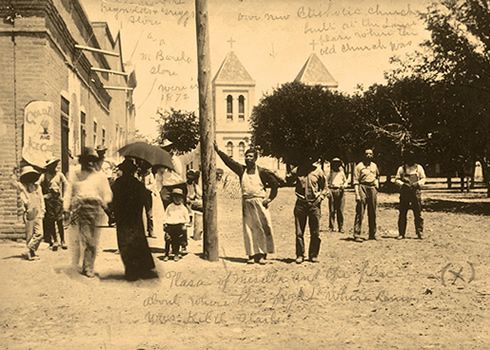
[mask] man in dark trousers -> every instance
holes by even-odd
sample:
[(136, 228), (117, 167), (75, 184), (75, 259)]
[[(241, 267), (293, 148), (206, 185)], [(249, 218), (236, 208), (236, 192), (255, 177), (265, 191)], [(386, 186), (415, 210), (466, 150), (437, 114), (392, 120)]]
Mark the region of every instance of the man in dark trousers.
[(415, 162), (415, 156), (413, 151), (407, 151), (404, 155), (404, 164), (398, 168), (395, 181), (400, 187), (400, 196), (399, 213), (398, 226), (399, 234), (398, 239), (404, 239), (405, 237), (407, 222), (407, 212), (411, 207), (414, 215), (416, 236), (420, 239), (422, 239), (423, 227), (422, 208), (421, 193), (421, 188), (425, 183), (426, 176), (423, 167)]
[(304, 234), (307, 221), (308, 221), (310, 232), (310, 242), (308, 252), (308, 256), (311, 262), (318, 262), (318, 257), (321, 240), (319, 236), (319, 226), (321, 215), (321, 203), (326, 198), (328, 191), (326, 183), (326, 178), (323, 170), (315, 165), (312, 157), (308, 157), (301, 165), (292, 170), (292, 176), (296, 178), (295, 193), (297, 198), (294, 210), (296, 238), (296, 263), (301, 264), (304, 260), (305, 251)]
[(364, 153), (364, 157), (363, 161), (357, 164), (354, 170), (354, 182), (356, 206), (356, 211), (354, 229), (354, 240), (357, 242), (362, 242), (361, 234), (362, 222), (365, 210), (367, 206), (369, 229), (368, 240), (376, 240), (376, 218), (377, 196), (377, 190), (379, 186), (379, 171), (377, 166), (372, 160), (374, 156), (372, 149), (366, 149)]

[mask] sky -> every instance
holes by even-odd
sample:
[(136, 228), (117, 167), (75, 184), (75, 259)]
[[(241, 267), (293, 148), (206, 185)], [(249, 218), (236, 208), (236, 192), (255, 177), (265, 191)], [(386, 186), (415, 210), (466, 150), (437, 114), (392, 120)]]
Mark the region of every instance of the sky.
[[(420, 43), (429, 37), (417, 13), (427, 7), (429, 0), (224, 0), (208, 0), (211, 67), (213, 77), (227, 53), (232, 49), (256, 82), (256, 104), (264, 94), (285, 83), (293, 81), (311, 53), (315, 52), (339, 84), (338, 91), (353, 93), (359, 85), (366, 87), (384, 81), (384, 72), (390, 69), (389, 59), (393, 56), (404, 57), (406, 53), (414, 51)], [(194, 0), (80, 0), (91, 21), (107, 21), (115, 38), (120, 30), (123, 47), (123, 59), (129, 68), (135, 69), (138, 83), (133, 95), (136, 107), (136, 127), (142, 134), (152, 138), (156, 136), (157, 130), (155, 119), (157, 110), (168, 110), (172, 108), (194, 111), (198, 110), (196, 43), (194, 7)]]

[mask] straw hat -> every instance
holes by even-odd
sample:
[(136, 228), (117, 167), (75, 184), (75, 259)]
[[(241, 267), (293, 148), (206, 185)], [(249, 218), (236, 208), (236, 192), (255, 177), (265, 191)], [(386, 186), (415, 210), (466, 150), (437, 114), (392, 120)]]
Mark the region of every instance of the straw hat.
[(60, 159), (56, 158), (52, 158), (46, 161), (45, 169), (46, 168), (47, 168), (51, 166), (56, 164), (57, 165), (60, 161)]
[(35, 182), (39, 179), (40, 173), (37, 171), (31, 166), (25, 166), (21, 169), (20, 180), (23, 183), (25, 183)]
[(184, 196), (183, 190), (179, 188), (174, 188), (171, 193), (171, 195), (175, 196), (180, 195), (180, 196)]

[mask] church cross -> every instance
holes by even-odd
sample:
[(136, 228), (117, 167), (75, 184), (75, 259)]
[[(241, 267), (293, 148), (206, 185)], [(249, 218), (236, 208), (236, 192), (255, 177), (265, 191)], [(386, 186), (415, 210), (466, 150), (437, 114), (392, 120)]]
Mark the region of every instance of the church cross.
[(315, 47), (317, 43), (316, 42), (314, 39), (310, 42), (309, 46), (310, 44), (312, 47), (312, 51), (315, 51)]
[(234, 38), (231, 38), (226, 42), (230, 43), (230, 49), (233, 49), (233, 43), (237, 42), (234, 40), (232, 39)]

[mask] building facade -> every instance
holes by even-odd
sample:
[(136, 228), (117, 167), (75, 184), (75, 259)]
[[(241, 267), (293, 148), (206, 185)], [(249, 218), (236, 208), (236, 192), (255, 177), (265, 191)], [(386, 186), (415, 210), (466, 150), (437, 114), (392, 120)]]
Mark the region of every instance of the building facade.
[[(0, 236), (20, 236), (23, 231), (22, 212), (16, 190), (9, 185), (12, 169), (22, 163), (42, 166), (48, 158), (55, 157), (60, 158), (63, 172), (68, 172), (72, 157), (78, 155), (83, 146), (96, 146), (102, 144), (107, 147), (109, 156), (114, 155), (119, 147), (129, 141), (134, 133), (134, 122), (135, 114), (131, 89), (136, 87), (134, 72), (127, 75), (116, 75), (94, 71), (93, 67), (124, 72), (120, 34), (114, 39), (105, 23), (91, 23), (78, 0), (44, 0), (32, 1), (17, 0), (0, 4), (0, 62), (1, 66), (0, 109)], [(103, 49), (120, 54), (118, 58), (80, 49), (74, 45)], [(118, 90), (109, 89), (110, 86), (118, 86)]]

